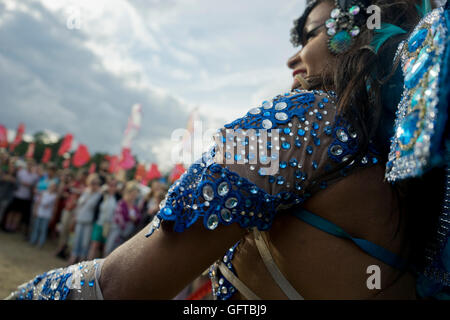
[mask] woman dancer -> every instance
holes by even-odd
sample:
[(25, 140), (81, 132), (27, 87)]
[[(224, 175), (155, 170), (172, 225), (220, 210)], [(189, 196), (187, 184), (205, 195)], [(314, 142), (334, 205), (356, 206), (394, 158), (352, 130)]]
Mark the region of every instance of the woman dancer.
[[(10, 297), (19, 298), (117, 299), (170, 299), (220, 256), (211, 269), (214, 294), (218, 299), (370, 299), (374, 298), (413, 299), (427, 296), (430, 292), (416, 291), (417, 276), (421, 269), (413, 254), (418, 248), (412, 239), (416, 237), (403, 199), (397, 188), (384, 181), (385, 165), (388, 160), (390, 138), (394, 133), (394, 111), (401, 99), (407, 105), (420, 106), (425, 102), (412, 94), (417, 88), (425, 89), (422, 79), (426, 74), (429, 83), (445, 73), (449, 66), (439, 59), (447, 49), (448, 5), (427, 15), (415, 31), (420, 19), (414, 1), (319, 1), (308, 1), (307, 10), (296, 23), (293, 32), (293, 41), (303, 47), (288, 63), (295, 78), (292, 92), (278, 96), (249, 111), (244, 117), (224, 126), (219, 132), (216, 146), (195, 163), (170, 189), (148, 231), (144, 230), (118, 248), (104, 260), (90, 261), (48, 273), (21, 287)], [(419, 127), (411, 127), (412, 136), (404, 135), (413, 119), (396, 125), (399, 144), (409, 143)], [(382, 23), (377, 32), (369, 28), (369, 7), (378, 5)], [(435, 85), (425, 94), (430, 97), (439, 87), (449, 89), (445, 81)], [(442, 66), (442, 69), (427, 74), (431, 66)], [(401, 97), (404, 83), (410, 98)], [(369, 281), (368, 272), (375, 272), (374, 282)], [(403, 58), (401, 70), (397, 64), (399, 57)], [(47, 283), (55, 283), (58, 289), (51, 289)], [(397, 50), (401, 40), (408, 40)], [(302, 86), (313, 91), (298, 90)], [(448, 102), (438, 99), (438, 105)], [(431, 215), (422, 218), (432, 221)]]

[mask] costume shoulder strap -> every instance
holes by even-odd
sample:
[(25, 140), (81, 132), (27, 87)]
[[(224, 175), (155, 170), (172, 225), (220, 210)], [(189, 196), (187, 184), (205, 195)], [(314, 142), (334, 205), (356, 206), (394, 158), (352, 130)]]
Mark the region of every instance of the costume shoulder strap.
[(396, 113), (395, 134), (391, 140), (389, 160), (386, 166), (386, 180), (393, 182), (408, 178), (417, 177), (434, 167), (444, 165), (445, 143), (448, 138), (448, 105), (450, 89), (449, 70), (448, 26), (449, 24), (448, 11), (443, 8), (439, 8), (426, 15), (416, 27), (407, 41), (400, 43), (399, 52), (401, 56), (404, 79), (404, 92)]

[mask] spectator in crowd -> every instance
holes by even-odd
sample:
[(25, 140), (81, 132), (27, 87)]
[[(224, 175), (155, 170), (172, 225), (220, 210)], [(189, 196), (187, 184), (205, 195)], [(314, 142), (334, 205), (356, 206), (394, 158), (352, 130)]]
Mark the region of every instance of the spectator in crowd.
[[(42, 195), (48, 188), (49, 184), (53, 182), (57, 184), (59, 183), (59, 179), (57, 175), (57, 171), (56, 167), (53, 163), (49, 163), (45, 165), (39, 164), (34, 165), (33, 169), (34, 173), (36, 173), (39, 178), (37, 183), (34, 189), (32, 202), (31, 207), (31, 219), (35, 218), (37, 215), (37, 207), (39, 202)], [(32, 219), (29, 224), (30, 225), (34, 224)], [(30, 236), (29, 232), (27, 231), (26, 235)]]
[(123, 199), (119, 201), (115, 211), (113, 223), (109, 232), (105, 247), (105, 256), (106, 256), (132, 236), (136, 230), (141, 218), (141, 215), (136, 204), (137, 197), (139, 196), (139, 185), (134, 181), (130, 181), (126, 183), (123, 195)]
[(1, 226), (4, 226), (4, 214), (7, 207), (13, 198), (16, 187), (16, 175), (17, 171), (13, 159), (6, 158), (4, 159), (5, 163), (3, 163), (0, 172), (0, 222)]
[(68, 244), (69, 236), (71, 231), (71, 227), (74, 226), (75, 218), (75, 211), (77, 204), (78, 199), (84, 190), (87, 184), (88, 171), (84, 169), (80, 169), (77, 174), (74, 180), (69, 183), (69, 187), (66, 191), (67, 200), (66, 200), (57, 229), (59, 233), (58, 247), (55, 255), (61, 258), (66, 259), (68, 250)]
[(117, 191), (117, 180), (111, 177), (108, 180), (105, 191), (104, 191), (96, 209), (96, 215), (94, 218), (95, 223), (94, 223), (90, 248), (88, 259), (90, 260), (101, 257), (103, 254), (105, 242), (113, 220), (115, 211), (119, 200), (120, 200)]
[(7, 152), (0, 149), (0, 170), (1, 172), (5, 172), (8, 170), (10, 158), (9, 154)]
[(65, 207), (70, 193), (70, 189), (72, 184), (73, 178), (73, 174), (68, 170), (60, 170), (58, 174), (60, 182), (58, 186), (58, 195), (57, 200), (53, 214), (49, 224), (49, 231), (52, 238), (56, 238), (57, 233), (56, 226), (61, 221), (62, 212)]
[(57, 185), (55, 181), (51, 181), (47, 188), (41, 195), (38, 201), (36, 213), (33, 222), (33, 226), (30, 241), (32, 245), (36, 244), (40, 247), (43, 246), (47, 238), (48, 230), (48, 226), (53, 213), (57, 198), (58, 195), (57, 190)]
[(53, 182), (57, 184), (59, 183), (59, 179), (57, 175), (57, 171), (56, 167), (53, 163), (49, 163), (46, 169), (39, 165), (35, 166), (36, 174), (40, 177), (36, 185), (34, 193), (34, 199), (33, 212), (35, 213), (37, 209), (37, 204), (39, 203), (39, 199), (43, 192), (47, 190), (49, 184)]
[(93, 223), (95, 206), (96, 206), (101, 196), (100, 185), (100, 180), (97, 174), (91, 174), (88, 178), (88, 183), (87, 187), (79, 199), (77, 203), (75, 219), (75, 230), (74, 241), (69, 264), (73, 264), (79, 261), (81, 261), (87, 258), (91, 238)]
[(142, 217), (139, 227), (141, 229), (151, 222), (153, 218), (159, 209), (159, 204), (164, 198), (167, 192), (167, 187), (162, 183), (156, 179), (151, 181), (150, 188), (150, 192), (145, 195), (139, 206), (139, 209), (141, 213)]
[(21, 223), (25, 226), (25, 234), (27, 234), (30, 219), (33, 194), (34, 188), (39, 178), (35, 172), (33, 172), (34, 161), (29, 159), (26, 163), (26, 167), (20, 169), (17, 174), (17, 188), (14, 193), (14, 197), (9, 205), (6, 209), (5, 231), (10, 232), (16, 232)]
[(105, 185), (107, 182), (107, 181), (109, 174), (109, 161), (103, 161), (100, 163), (99, 172), (98, 174), (101, 181), (101, 185)]

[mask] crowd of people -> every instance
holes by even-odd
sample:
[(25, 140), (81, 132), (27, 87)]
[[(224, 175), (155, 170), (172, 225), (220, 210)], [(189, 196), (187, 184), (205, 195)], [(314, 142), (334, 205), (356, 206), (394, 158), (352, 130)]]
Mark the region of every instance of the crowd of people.
[(85, 260), (105, 257), (111, 252), (148, 224), (159, 209), (159, 204), (167, 192), (167, 186), (162, 180), (156, 179), (145, 186), (135, 180), (121, 181), (108, 172), (109, 162), (105, 160), (99, 167), (98, 172), (90, 173), (85, 169), (59, 169), (53, 163), (41, 164), (31, 159), (23, 159), (13, 155), (4, 150), (0, 155), (0, 227), (4, 232), (13, 233), (20, 232), (29, 243), (40, 248), (48, 241), (49, 237), (57, 242), (56, 256), (65, 260), (70, 264)]

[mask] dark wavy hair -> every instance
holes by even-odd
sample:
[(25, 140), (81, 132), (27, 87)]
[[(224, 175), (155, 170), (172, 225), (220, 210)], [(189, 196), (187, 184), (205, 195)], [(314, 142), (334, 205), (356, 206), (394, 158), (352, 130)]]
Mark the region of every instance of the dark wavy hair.
[[(376, 53), (370, 45), (374, 35), (373, 30), (368, 29), (365, 23), (361, 25), (361, 32), (356, 38), (349, 51), (335, 56), (333, 61), (329, 62), (320, 75), (306, 77), (312, 89), (332, 90), (336, 92), (338, 113), (347, 119), (360, 136), (358, 152), (331, 172), (327, 172), (316, 181), (331, 180), (338, 171), (342, 172), (353, 161), (360, 161), (368, 151), (370, 143), (374, 143), (381, 153), (379, 157), (381, 163), (386, 163), (389, 151), (389, 138), (393, 136), (395, 113), (402, 91), (402, 74), (398, 57), (394, 59), (399, 43), (407, 38), (421, 18), (415, 6), (420, 6), (422, 0), (374, 0), (369, 2), (381, 8), (381, 21), (399, 26), (408, 33), (389, 38)], [(397, 230), (393, 237), (394, 239), (406, 214), (406, 231), (411, 251), (409, 258), (414, 265), (422, 268), (425, 247), (437, 220), (436, 214), (440, 212), (441, 194), (435, 187), (435, 180), (441, 176), (438, 169), (419, 179), (412, 179), (394, 184), (392, 192), (396, 193), (397, 207), (401, 210)], [(335, 4), (333, 0), (309, 1), (304, 14), (294, 22), (294, 26), (291, 32), (291, 41), (295, 47), (303, 43), (303, 28), (308, 14), (320, 3), (327, 2)], [(371, 90), (366, 89), (369, 81)], [(426, 196), (429, 200), (423, 201)]]

